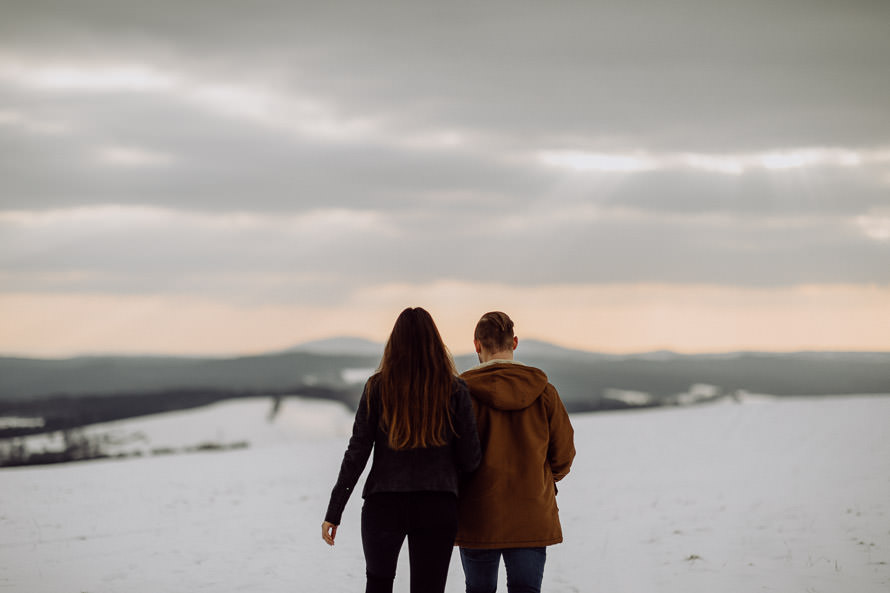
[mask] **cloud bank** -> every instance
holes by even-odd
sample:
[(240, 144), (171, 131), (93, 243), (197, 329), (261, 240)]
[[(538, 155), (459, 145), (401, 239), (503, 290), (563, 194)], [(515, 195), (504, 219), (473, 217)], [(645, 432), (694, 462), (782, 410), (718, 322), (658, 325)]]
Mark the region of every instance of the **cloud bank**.
[(890, 84), (886, 73), (888, 4), (881, 2), (764, 2), (600, 3), (439, 5), (340, 3), (100, 2), (6, 2), (0, 32), (0, 290), (1, 294), (78, 295), (207, 299), (227, 306), (354, 307), (356, 298), (377, 286), (440, 286), (442, 281), (482, 287), (491, 282), (523, 291), (555, 286), (708, 286), (739, 290), (793, 290), (800, 286), (887, 286), (890, 282)]

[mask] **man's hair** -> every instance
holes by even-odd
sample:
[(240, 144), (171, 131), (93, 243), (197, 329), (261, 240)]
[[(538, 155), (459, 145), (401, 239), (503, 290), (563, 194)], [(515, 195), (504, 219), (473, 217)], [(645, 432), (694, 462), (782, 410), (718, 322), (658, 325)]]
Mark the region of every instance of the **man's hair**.
[(507, 314), (499, 311), (485, 313), (477, 323), (474, 333), (474, 339), (478, 340), (482, 343), (482, 348), (488, 352), (499, 352), (512, 349), (514, 334), (513, 330), (514, 326), (513, 322)]

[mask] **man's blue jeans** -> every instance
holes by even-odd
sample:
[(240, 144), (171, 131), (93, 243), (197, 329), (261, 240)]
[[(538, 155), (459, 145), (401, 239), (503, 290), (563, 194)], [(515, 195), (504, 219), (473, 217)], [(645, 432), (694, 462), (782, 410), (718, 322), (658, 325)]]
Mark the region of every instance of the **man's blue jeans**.
[(507, 577), (507, 593), (540, 593), (546, 557), (546, 547), (530, 548), (480, 549), (460, 548), (460, 554), (465, 576), (466, 593), (496, 593), (500, 558), (503, 556)]

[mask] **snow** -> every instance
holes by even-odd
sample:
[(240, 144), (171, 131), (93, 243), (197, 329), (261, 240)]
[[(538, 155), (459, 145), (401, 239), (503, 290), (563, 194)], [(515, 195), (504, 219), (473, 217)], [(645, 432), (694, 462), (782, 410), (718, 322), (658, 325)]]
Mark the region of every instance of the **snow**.
[(612, 388), (606, 388), (603, 394), (606, 398), (622, 402), (632, 406), (644, 406), (653, 403), (654, 399), (651, 394), (645, 392)]
[(0, 417), (0, 429), (17, 428), (42, 428), (45, 424), (44, 418), (32, 417), (18, 417), (12, 416), (10, 417)]
[[(229, 400), (190, 410), (91, 425), (80, 430), (83, 436), (101, 444), (103, 452), (112, 455), (150, 455), (157, 452), (174, 453), (210, 444), (226, 447), (244, 444), (255, 446), (290, 443), (301, 439), (350, 435), (354, 414), (340, 402), (289, 397), (282, 397), (276, 411), (274, 397), (257, 397), (244, 400)], [(22, 438), (28, 452), (61, 451), (66, 446), (61, 432), (55, 432)]]
[(344, 382), (348, 384), (352, 384), (365, 383), (370, 376), (377, 370), (372, 367), (367, 367), (365, 368), (346, 368), (341, 371), (341, 377)]
[[(560, 484), (559, 499), (566, 542), (549, 548), (544, 588), (548, 592), (670, 593), (775, 591), (883, 593), (890, 589), (890, 442), (885, 428), (890, 412), (890, 396), (776, 399), (759, 396), (733, 403), (573, 416), (578, 454), (572, 473)], [(235, 401), (203, 409), (117, 423), (112, 428), (121, 432), (141, 431), (151, 446), (184, 447), (208, 439), (250, 440), (250, 448), (0, 470), (0, 591), (37, 593), (190, 592), (342, 592), (362, 590), (364, 569), (359, 531), (361, 501), (357, 496), (348, 504), (334, 549), (321, 542), (320, 525), (347, 438), (350, 412), (336, 403), (286, 399), (273, 423), (268, 422), (270, 400)], [(458, 554), (453, 555), (447, 592), (463, 591)], [(395, 591), (407, 591), (407, 557), (402, 558)]]

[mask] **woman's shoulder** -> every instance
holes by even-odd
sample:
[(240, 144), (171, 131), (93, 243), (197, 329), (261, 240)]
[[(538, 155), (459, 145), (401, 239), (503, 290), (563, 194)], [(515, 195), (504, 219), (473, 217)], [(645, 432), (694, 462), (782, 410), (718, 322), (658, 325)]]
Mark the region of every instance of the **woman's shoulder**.
[(467, 384), (465, 380), (458, 376), (452, 376), (452, 384), (453, 394), (458, 394), (462, 392), (466, 392), (469, 393), (469, 389)]
[(471, 405), (471, 395), (467, 383), (462, 379), (458, 377), (455, 377), (452, 384), (453, 386), (452, 392), (450, 400), (452, 406), (459, 408), (466, 406)]
[(372, 391), (376, 391), (379, 385), (381, 376), (379, 372), (374, 372), (366, 381), (364, 387), (364, 395), (369, 395)]

